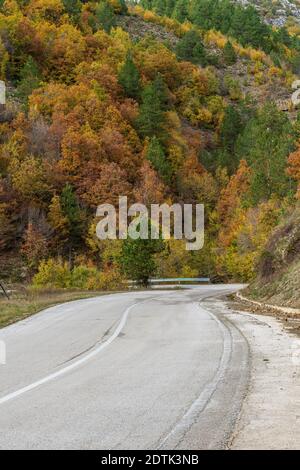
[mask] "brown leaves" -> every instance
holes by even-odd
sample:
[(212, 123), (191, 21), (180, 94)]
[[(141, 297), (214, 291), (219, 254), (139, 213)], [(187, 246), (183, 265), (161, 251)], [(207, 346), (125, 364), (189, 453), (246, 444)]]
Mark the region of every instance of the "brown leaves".
[(151, 166), (148, 161), (145, 161), (142, 166), (138, 174), (137, 183), (137, 187), (134, 192), (134, 197), (136, 202), (145, 204), (147, 207), (151, 204), (159, 204), (163, 202), (165, 198), (166, 189), (163, 184), (156, 172)]
[(107, 203), (118, 205), (119, 201), (119, 196), (126, 196), (131, 197), (132, 189), (131, 185), (127, 180), (127, 176), (126, 171), (121, 169), (116, 163), (107, 163), (97, 164), (90, 161), (83, 172), (80, 180), (77, 185), (80, 198), (89, 206), (95, 208), (100, 204)]
[(225, 226), (228, 218), (232, 217), (235, 210), (240, 204), (241, 200), (241, 197), (245, 194), (249, 187), (251, 174), (251, 171), (247, 164), (246, 160), (241, 160), (240, 165), (238, 169), (236, 174), (232, 176), (227, 187), (222, 190), (221, 194), (220, 199), (217, 206), (217, 210), (219, 214), (220, 220)]
[(300, 141), (296, 150), (297, 151), (295, 151), (289, 155), (288, 162), (289, 166), (287, 170), (288, 174), (294, 178), (298, 183), (297, 198), (300, 199)]

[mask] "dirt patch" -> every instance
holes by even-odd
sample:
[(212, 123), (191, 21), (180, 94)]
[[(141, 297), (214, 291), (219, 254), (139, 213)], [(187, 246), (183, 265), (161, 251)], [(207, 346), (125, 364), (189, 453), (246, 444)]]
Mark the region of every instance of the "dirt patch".
[(143, 19), (133, 15), (131, 16), (119, 16), (117, 19), (117, 25), (127, 32), (128, 32), (130, 36), (133, 41), (139, 40), (147, 36), (151, 36), (159, 41), (168, 43), (173, 49), (179, 40), (173, 33), (168, 31), (161, 26), (156, 24), (144, 21)]
[(274, 309), (264, 306), (259, 306), (243, 300), (238, 299), (235, 295), (231, 295), (227, 297), (227, 301), (228, 307), (232, 310), (236, 312), (248, 312), (253, 314), (266, 316), (270, 316), (275, 318), (281, 322), (285, 330), (300, 337), (300, 314), (296, 313), (284, 313)]

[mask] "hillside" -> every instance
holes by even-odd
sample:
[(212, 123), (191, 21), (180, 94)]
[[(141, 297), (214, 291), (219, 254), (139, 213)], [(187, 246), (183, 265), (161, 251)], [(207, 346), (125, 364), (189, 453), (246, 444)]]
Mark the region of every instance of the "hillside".
[[(0, 78), (7, 83), (7, 103), (0, 116), (0, 278), (42, 286), (106, 289), (118, 288), (124, 277), (143, 279), (150, 275), (171, 276), (216, 276), (220, 279), (249, 281), (255, 277), (257, 264), (269, 236), (295, 201), (298, 173), (287, 159), (296, 146), (300, 131), (298, 116), (289, 99), (294, 75), (292, 71), (300, 49), (296, 38), (266, 28), (253, 10), (235, 10), (231, 13), (243, 16), (249, 25), (242, 33), (226, 34), (224, 25), (214, 30), (214, 19), (207, 16), (208, 23), (187, 22), (179, 3), (175, 2), (171, 17), (143, 9), (140, 5), (128, 8), (123, 0), (71, 3), (59, 0), (31, 0), (27, 2), (2, 2), (0, 8)], [(146, 244), (129, 246), (123, 241), (99, 241), (96, 236), (96, 207), (103, 202), (116, 204), (120, 195), (126, 195), (130, 202), (141, 202), (148, 205), (154, 202), (204, 203), (206, 214), (206, 240), (204, 249), (198, 252), (186, 252), (184, 242), (173, 240), (152, 246)], [(138, 252), (139, 272), (130, 271), (134, 262)], [(288, 102), (284, 112), (278, 106), (283, 100)]]
[(250, 5), (256, 8), (259, 13), (267, 24), (273, 25), (279, 27), (286, 26), (288, 27), (300, 23), (300, 5), (298, 0), (274, 0), (263, 0), (265, 1), (257, 0), (237, 0), (237, 2), (245, 6)]
[[(292, 118), (295, 114), (290, 101), (291, 91), (290, 86), (293, 80), (293, 76), (289, 67), (276, 67), (271, 57), (261, 51), (242, 46), (237, 42), (231, 39), (233, 45), (236, 53), (236, 60), (232, 63), (226, 63), (223, 50), (227, 40), (226, 36), (212, 31), (205, 32), (199, 29), (199, 33), (203, 39), (203, 43), (207, 56), (213, 58), (214, 71), (220, 81), (221, 87), (223, 94), (226, 89), (226, 77), (233, 77), (242, 96), (246, 96), (250, 97), (258, 104), (269, 100), (278, 103), (279, 107), (283, 106), (285, 110), (290, 111)], [(164, 21), (160, 16), (151, 16), (150, 12), (146, 12), (137, 7), (131, 13), (131, 15), (125, 15), (118, 17), (117, 24), (129, 33), (130, 37), (135, 41), (140, 40), (145, 37), (151, 36), (175, 50), (181, 35), (177, 24), (177, 32), (175, 21), (172, 28), (171, 22)]]
[(268, 242), (262, 255), (259, 265), (258, 276), (256, 280), (247, 291), (251, 297), (273, 305), (283, 305), (289, 307), (300, 308), (300, 290), (299, 286), (300, 274), (300, 208), (298, 207), (294, 212), (285, 219), (275, 231)]

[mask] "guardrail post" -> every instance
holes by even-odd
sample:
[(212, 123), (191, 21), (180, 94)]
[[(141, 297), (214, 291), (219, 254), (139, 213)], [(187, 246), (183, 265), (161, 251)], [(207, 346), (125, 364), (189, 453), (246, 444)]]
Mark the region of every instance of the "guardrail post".
[(2, 290), (4, 293), (4, 294), (9, 301), (9, 295), (4, 286), (4, 285), (2, 281), (0, 281), (0, 286)]

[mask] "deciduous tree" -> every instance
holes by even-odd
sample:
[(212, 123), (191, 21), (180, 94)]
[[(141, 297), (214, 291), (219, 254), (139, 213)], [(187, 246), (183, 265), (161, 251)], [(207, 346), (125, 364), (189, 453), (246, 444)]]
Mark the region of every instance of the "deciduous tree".
[(289, 175), (293, 178), (298, 182), (298, 186), (297, 195), (298, 199), (300, 199), (300, 144), (298, 143), (297, 149), (289, 155), (288, 162), (289, 165), (287, 170)]

